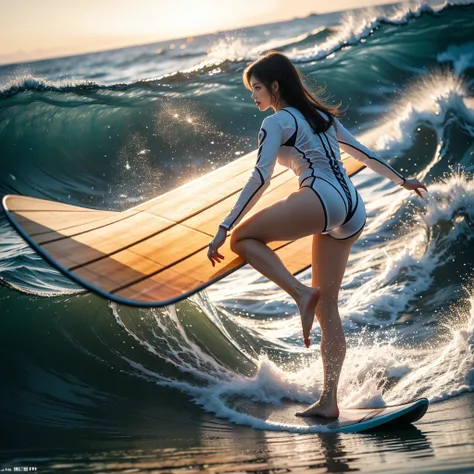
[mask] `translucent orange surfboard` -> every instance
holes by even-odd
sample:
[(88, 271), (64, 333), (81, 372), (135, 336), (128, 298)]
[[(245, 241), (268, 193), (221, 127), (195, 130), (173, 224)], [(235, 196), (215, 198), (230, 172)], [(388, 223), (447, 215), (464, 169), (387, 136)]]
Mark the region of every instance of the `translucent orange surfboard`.
[[(214, 267), (207, 257), (208, 244), (214, 236), (219, 224), (230, 212), (256, 163), (257, 150), (143, 204), (122, 212), (95, 210), (36, 198), (14, 195), (5, 195), (2, 202), (8, 219), (26, 241), (49, 263), (83, 287), (118, 303), (139, 306), (165, 306), (182, 300), (216, 282), (244, 265), (245, 261), (231, 251), (229, 236), (220, 251), (226, 258)], [(279, 256), (290, 271), (296, 275), (311, 265), (311, 235), (297, 241), (273, 242), (268, 244)], [(277, 164), (273, 174), (270, 186), (244, 219), (298, 189), (297, 178), (292, 171)], [(352, 176), (365, 166), (343, 152), (342, 158), (348, 174)]]

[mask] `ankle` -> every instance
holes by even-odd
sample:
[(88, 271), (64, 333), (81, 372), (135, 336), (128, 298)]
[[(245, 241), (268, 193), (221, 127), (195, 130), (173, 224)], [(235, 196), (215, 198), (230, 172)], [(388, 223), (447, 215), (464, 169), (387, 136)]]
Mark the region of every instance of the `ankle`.
[(295, 301), (299, 302), (303, 296), (304, 295), (308, 292), (309, 289), (310, 288), (301, 283), (298, 283), (293, 287), (291, 296), (295, 299)]
[(326, 404), (336, 404), (337, 406), (337, 394), (334, 392), (325, 392), (320, 395), (320, 402)]

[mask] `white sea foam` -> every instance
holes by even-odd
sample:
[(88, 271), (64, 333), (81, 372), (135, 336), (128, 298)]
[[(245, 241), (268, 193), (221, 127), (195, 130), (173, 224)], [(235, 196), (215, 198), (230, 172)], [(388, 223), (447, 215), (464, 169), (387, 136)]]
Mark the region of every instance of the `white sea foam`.
[[(305, 62), (324, 59), (342, 48), (360, 43), (373, 33), (382, 23), (386, 24), (403, 25), (427, 12), (439, 12), (451, 5), (467, 5), (472, 4), (472, 0), (466, 1), (449, 1), (438, 5), (432, 5), (425, 1), (419, 2), (413, 1), (401, 3), (388, 10), (386, 6), (364, 8), (347, 12), (342, 15), (338, 26), (333, 28), (333, 34), (323, 43), (302, 49), (293, 48), (291, 52), (286, 53), (292, 60)], [(186, 72), (195, 71), (207, 66), (216, 65), (228, 60), (235, 61), (252, 60), (264, 52), (273, 49), (298, 43), (307, 37), (321, 31), (321, 25), (309, 33), (288, 38), (270, 39), (256, 46), (250, 41), (246, 40), (244, 36), (233, 33), (218, 39), (211, 46), (207, 52), (207, 57), (198, 64), (190, 68)], [(445, 57), (450, 58), (449, 54)]]
[(474, 42), (470, 42), (460, 45), (455, 44), (449, 45), (447, 49), (437, 55), (437, 61), (441, 63), (444, 62), (451, 62), (453, 65), (454, 72), (458, 78), (468, 69), (474, 67)]
[(425, 12), (438, 12), (450, 5), (471, 4), (473, 1), (463, 1), (459, 2), (445, 2), (439, 5), (431, 5), (426, 2), (404, 2), (396, 5), (391, 11), (387, 12), (385, 7), (370, 7), (344, 13), (340, 21), (340, 25), (336, 33), (321, 45), (316, 45), (293, 53), (291, 57), (295, 60), (319, 60), (324, 58), (337, 51), (343, 47), (357, 44), (372, 34), (376, 28), (383, 23), (388, 24), (401, 25), (406, 24), (413, 18), (418, 17)]
[(22, 67), (15, 70), (15, 74), (0, 84), (0, 93), (7, 91), (24, 90), (47, 90), (64, 91), (72, 89), (79, 86), (85, 86), (97, 85), (91, 81), (79, 80), (75, 80), (67, 78), (53, 80), (49, 80), (45, 78), (39, 77), (31, 73), (28, 69)]
[[(439, 401), (473, 388), (474, 298), (469, 290), (469, 295), (464, 305), (452, 310), (458, 314), (447, 315), (445, 320), (451, 322), (434, 341), (411, 348), (399, 343), (399, 335), (395, 330), (382, 336), (362, 330), (358, 339), (352, 339), (349, 345), (339, 385), (340, 406), (347, 408), (367, 408), (402, 403), (425, 395), (430, 401)], [(235, 397), (251, 401), (279, 405), (284, 399), (309, 404), (319, 397), (322, 384), (322, 362), (318, 350), (313, 350), (313, 356), (305, 361), (290, 365), (277, 364), (264, 354), (254, 359), (256, 369), (254, 377), (246, 377), (219, 364), (199, 347), (188, 339), (173, 306), (159, 315), (155, 312), (156, 334), (160, 333), (159, 351), (148, 341), (143, 340), (121, 321), (121, 326), (153, 356), (166, 360), (185, 374), (192, 374), (198, 383), (166, 377), (127, 357), (121, 356), (130, 365), (130, 374), (147, 380), (160, 386), (173, 388), (185, 392), (207, 411), (236, 423), (251, 426), (258, 429), (307, 432), (327, 430), (324, 428), (297, 428), (291, 425), (268, 422), (240, 412), (233, 408), (232, 401)], [(111, 307), (115, 317), (119, 318), (119, 308), (112, 303)]]
[[(291, 45), (302, 41), (311, 36), (323, 31), (327, 27), (321, 25), (307, 33), (301, 34), (287, 38), (283, 37), (285, 30), (280, 30), (278, 35), (271, 35), (268, 40), (255, 45), (253, 40), (248, 39), (244, 36), (233, 33), (225, 35), (223, 38), (219, 38), (215, 43), (213, 43), (207, 52), (207, 56), (204, 63), (201, 63), (201, 67), (209, 62), (214, 63), (219, 63), (225, 61), (234, 61), (251, 60), (260, 54), (269, 50)], [(194, 67), (193, 70), (199, 68)]]

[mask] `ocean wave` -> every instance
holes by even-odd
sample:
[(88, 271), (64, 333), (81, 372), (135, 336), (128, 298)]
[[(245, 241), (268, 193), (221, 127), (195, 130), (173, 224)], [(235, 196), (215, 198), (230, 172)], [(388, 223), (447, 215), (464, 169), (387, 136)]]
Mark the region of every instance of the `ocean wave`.
[[(411, 342), (402, 334), (395, 330), (381, 334), (363, 330), (355, 334), (349, 334), (347, 354), (338, 392), (340, 405), (346, 407), (371, 407), (401, 403), (424, 396), (433, 401), (439, 401), (473, 388), (472, 374), (473, 358), (470, 348), (474, 334), (474, 299), (471, 291), (467, 291), (467, 297), (441, 319), (451, 322), (449, 329), (439, 324), (440, 331), (434, 336), (429, 337), (425, 335)], [(206, 411), (236, 423), (262, 429), (288, 431), (292, 428), (283, 424), (268, 423), (248, 415), (243, 415), (234, 409), (232, 402), (236, 398), (262, 403), (279, 404), (284, 400), (310, 404), (318, 398), (322, 389), (323, 376), (322, 361), (316, 346), (309, 356), (302, 359), (299, 354), (285, 362), (278, 358), (274, 359), (266, 354), (261, 354), (252, 359), (256, 366), (252, 375), (242, 375), (206, 358), (201, 348), (189, 344), (189, 348), (197, 359), (191, 366), (188, 359), (173, 366), (184, 373), (191, 373), (205, 384), (196, 384), (187, 379), (171, 379), (127, 357), (123, 359), (129, 364), (132, 375), (164, 387), (173, 388), (187, 394)], [(181, 357), (186, 357), (188, 344), (177, 344), (173, 351), (165, 348), (172, 343), (162, 339), (160, 350), (148, 345), (148, 350), (158, 358), (176, 357), (176, 350), (180, 348)], [(175, 327), (181, 338), (186, 330), (174, 307), (158, 323), (162, 330), (164, 324)], [(174, 340), (168, 331), (166, 337)], [(306, 432), (319, 429), (301, 429)], [(437, 351), (433, 351), (433, 345), (437, 345)]]
[[(474, 137), (474, 111), (468, 107), (467, 90), (463, 80), (451, 74), (428, 74), (407, 88), (405, 93), (390, 107), (391, 111), (369, 130), (357, 135), (362, 142), (376, 150), (404, 173), (408, 167), (421, 181), (428, 177), (428, 184), (441, 178), (447, 173), (448, 179), (457, 179), (450, 167), (456, 165), (468, 171), (474, 171), (474, 166), (467, 147), (463, 156), (459, 154), (462, 150), (459, 133), (463, 133), (468, 144)], [(87, 152), (80, 161), (68, 153), (56, 156), (48, 152), (40, 163), (28, 153), (17, 157), (16, 164), (19, 172), (12, 172), (1, 185), (4, 191), (59, 198), (67, 202), (99, 208), (116, 208), (118, 203), (129, 208), (134, 196), (125, 191), (132, 186), (143, 190), (142, 196), (157, 196), (156, 188), (162, 176), (165, 163), (159, 165), (150, 159), (150, 149), (157, 131), (165, 133), (170, 114), (165, 114), (158, 126), (150, 130), (150, 135), (131, 134), (124, 146), (103, 158), (103, 167), (107, 169), (108, 178), (93, 171), (97, 164), (96, 158), (87, 161)], [(361, 190), (369, 215), (365, 235), (388, 235), (408, 218), (402, 206), (406, 193), (372, 172), (365, 171), (353, 180)], [(118, 130), (127, 118), (125, 113), (109, 116), (94, 104), (94, 112), (90, 117), (77, 107), (61, 109), (59, 128), (71, 127), (68, 144), (76, 139), (74, 134), (79, 131), (78, 139), (87, 142), (94, 141), (96, 128), (107, 130), (107, 124)], [(278, 307), (286, 312), (295, 310), (292, 301), (284, 294), (275, 299), (275, 286), (263, 282), (258, 288), (258, 297), (254, 298), (239, 291), (240, 285), (230, 285), (230, 291), (221, 290), (220, 300), (229, 300), (238, 297), (248, 300), (247, 308), (253, 313), (270, 314)], [(3, 268), (4, 279), (9, 280), (15, 273), (16, 285), (29, 291), (50, 292), (49, 284), (42, 288), (40, 278), (31, 278), (21, 272), (8, 272)], [(24, 132), (17, 128), (17, 133), (22, 133), (23, 141), (35, 146), (44, 129), (33, 130), (31, 117)], [(392, 322), (406, 306), (394, 293), (385, 302), (393, 301), (398, 309), (386, 307)], [(13, 247), (4, 247), (3, 261), (14, 262)], [(434, 134), (433, 143), (428, 147), (425, 141), (420, 142), (419, 136), (424, 137), (424, 130)], [(7, 133), (9, 119), (5, 114), (0, 133)], [(46, 265), (29, 262), (32, 270)], [(68, 146), (60, 140), (56, 145), (60, 150)], [(21, 259), (24, 251), (34, 254), (25, 247), (16, 256)], [(362, 304), (355, 314), (362, 314), (365, 308)], [(295, 326), (290, 338), (297, 335), (299, 329)], [(408, 253), (405, 257), (405, 267), (410, 263)], [(382, 301), (386, 295), (383, 291), (379, 293)], [(48, 116), (42, 108), (42, 119)], [(11, 164), (5, 163), (6, 170), (11, 169)], [(58, 293), (64, 283), (61, 278)], [(113, 122), (116, 118), (121, 120), (117, 125)], [(7, 228), (0, 228), (2, 236)], [(364, 113), (372, 112), (366, 106)], [(259, 279), (255, 273), (250, 279)], [(109, 106), (114, 100), (108, 97)], [(22, 172), (28, 168), (28, 176)], [(463, 192), (469, 195), (467, 187)], [(454, 125), (457, 132), (453, 136)], [(439, 213), (443, 205), (440, 201)], [(455, 198), (453, 205), (458, 206)], [(53, 107), (52, 114), (57, 115)], [(90, 201), (92, 195), (96, 201)]]
[[(441, 310), (429, 317), (429, 305), (423, 304), (418, 296), (425, 295), (435, 270), (442, 268), (442, 260), (449, 256), (453, 246), (460, 247), (460, 235), (472, 239), (472, 230), (456, 219), (464, 208), (468, 219), (473, 220), (474, 188), (470, 177), (460, 174), (432, 185), (425, 210), (419, 204), (413, 213), (425, 224), (419, 229), (395, 237), (384, 245), (358, 248), (355, 257), (350, 263), (341, 294), (341, 313), (348, 343), (348, 349), (338, 391), (340, 405), (344, 407), (369, 407), (402, 403), (424, 395), (434, 402), (474, 389), (472, 347), (474, 334), (474, 298), (470, 286), (447, 307), (446, 291), (439, 302)], [(43, 331), (58, 325), (55, 337), (67, 337), (69, 358), (79, 351), (96, 367), (108, 370), (107, 383), (114, 388), (125, 377), (137, 378), (151, 386), (180, 392), (190, 397), (196, 405), (217, 417), (258, 429), (288, 431), (293, 428), (283, 424), (272, 424), (238, 412), (232, 406), (236, 397), (264, 403), (278, 404), (285, 400), (311, 404), (320, 396), (323, 382), (323, 368), (318, 345), (320, 329), (315, 325), (312, 351), (306, 351), (301, 344), (299, 319), (296, 310), (285, 316), (280, 309), (258, 321), (229, 314), (221, 310), (219, 302), (210, 300), (204, 291), (187, 301), (161, 309), (139, 309), (124, 307), (87, 295), (73, 297), (68, 308), (76, 306), (82, 311), (87, 298), (87, 316), (104, 320), (95, 324), (105, 332), (99, 337), (93, 332), (85, 338), (81, 326), (73, 323), (69, 311), (60, 311), (59, 321), (42, 322)], [(24, 252), (26, 245), (12, 235), (9, 253)], [(431, 229), (449, 220), (446, 232), (435, 239), (430, 238)], [(52, 299), (41, 304), (47, 313), (51, 313)], [(267, 283), (273, 301), (278, 300), (278, 294)], [(107, 319), (111, 316), (120, 330), (118, 334)], [(441, 249), (440, 238), (452, 243)], [(55, 422), (68, 413), (55, 413)], [(77, 407), (89, 400), (76, 399)], [(106, 314), (95, 309), (106, 306)], [(379, 330), (373, 331), (373, 323), (378, 323)], [(303, 432), (321, 431), (313, 427)], [(380, 319), (388, 311), (390, 318)], [(402, 199), (393, 201), (402, 206)]]
[[(469, 97), (468, 84), (448, 71), (435, 70), (423, 76), (416, 77), (392, 103), (383, 108), (390, 111), (384, 114), (378, 123), (370, 129), (361, 134), (360, 138), (382, 154), (388, 156), (402, 156), (415, 145), (418, 135), (415, 131), (420, 132), (422, 127), (431, 129), (436, 135), (437, 144), (444, 143), (445, 148), (449, 139), (449, 125), (455, 124), (468, 137), (474, 138), (474, 111)], [(421, 179), (434, 172), (434, 168), (440, 161), (440, 149), (437, 149), (428, 166), (418, 166), (417, 176)], [(380, 113), (380, 106), (366, 106), (361, 108), (364, 113)], [(452, 164), (446, 159), (444, 165)]]
[[(426, 14), (437, 14), (455, 7), (470, 7), (473, 1), (446, 2), (435, 7), (425, 2), (408, 2), (396, 5), (391, 13), (387, 14), (382, 7), (373, 7), (361, 9), (356, 12), (345, 13), (340, 20), (341, 24), (336, 27), (328, 28), (319, 28), (308, 34), (288, 39), (267, 41), (257, 47), (253, 46), (240, 37), (231, 35), (223, 39), (219, 39), (209, 50), (205, 59), (198, 64), (186, 70), (187, 73), (195, 73), (205, 68), (216, 67), (227, 61), (239, 62), (253, 60), (260, 54), (270, 49), (284, 49), (291, 59), (300, 64), (321, 60), (348, 46), (353, 46), (362, 43), (380, 27), (386, 25), (394, 25), (403, 26), (409, 24), (410, 20), (419, 18)], [(325, 40), (320, 34), (331, 34), (326, 40), (319, 44), (303, 49), (298, 48), (311, 41)], [(418, 41), (423, 33), (419, 31)]]
[[(92, 80), (74, 80), (68, 79), (48, 80), (37, 76), (23, 67), (18, 68), (11, 78), (3, 81), (0, 87), (0, 100), (4, 100), (23, 92), (34, 91), (46, 92), (50, 91), (81, 94), (93, 93), (102, 89), (108, 91), (149, 90), (171, 85), (191, 82), (199, 76), (208, 77), (218, 74), (240, 71), (243, 63), (255, 59), (263, 52), (272, 49), (281, 50), (297, 63), (304, 64), (333, 58), (335, 53), (348, 47), (358, 45), (362, 48), (370, 36), (377, 35), (383, 39), (383, 28), (391, 25), (403, 28), (413, 28), (417, 30), (417, 49), (421, 49), (425, 32), (417, 24), (410, 26), (413, 19), (418, 22), (427, 15), (439, 15), (454, 12), (454, 9), (472, 8), (472, 0), (471, 1), (447, 2), (435, 7), (425, 2), (412, 2), (397, 4), (389, 14), (382, 7), (374, 8), (367, 8), (343, 15), (338, 26), (328, 27), (323, 26), (313, 29), (309, 32), (288, 38), (279, 38), (265, 39), (257, 44), (236, 33), (229, 33), (216, 39), (215, 43), (210, 46), (204, 56), (197, 64), (153, 77), (140, 79), (134, 81), (104, 85)], [(455, 73), (458, 77), (474, 66), (469, 44), (451, 44), (447, 38), (444, 51), (436, 52), (436, 57), (439, 63), (452, 63)], [(396, 63), (403, 70), (404, 47), (413, 55), (413, 48), (408, 44), (398, 47)], [(188, 54), (199, 57), (203, 56), (204, 51), (197, 51)], [(432, 44), (432, 37), (427, 35), (426, 42)], [(390, 35), (391, 42), (397, 41), (397, 36)], [(303, 48), (312, 42), (316, 44)], [(140, 62), (140, 57), (132, 60)], [(145, 56), (142, 61), (149, 61)], [(390, 48), (388, 43), (384, 48)], [(390, 60), (390, 54), (386, 59)]]
[[(0, 89), (0, 100), (7, 99), (23, 92), (32, 91), (42, 92), (51, 91), (67, 93), (93, 92), (100, 89), (105, 89), (109, 87), (102, 86), (92, 81), (61, 79), (53, 81), (38, 77), (31, 74), (26, 74), (7, 81)], [(111, 87), (111, 89), (121, 88), (124, 86), (118, 84)]]
[[(344, 283), (341, 293), (341, 313), (346, 328), (353, 331), (357, 326), (390, 327), (400, 327), (401, 331), (411, 332), (413, 327), (405, 327), (408, 323), (419, 329), (419, 324), (430, 325), (433, 318), (424, 316), (422, 321), (417, 321), (417, 314), (430, 314), (458, 297), (452, 290), (465, 284), (465, 274), (470, 275), (474, 268), (474, 262), (464, 256), (473, 237), (474, 207), (474, 188), (470, 177), (462, 173), (454, 173), (441, 182), (428, 184), (428, 193), (424, 193), (425, 202), (416, 196), (408, 197), (406, 191), (389, 195), (385, 199), (377, 198), (380, 202), (378, 223), (372, 221), (362, 237), (369, 243), (369, 249), (359, 251), (351, 269), (351, 281)], [(451, 289), (449, 296), (445, 291), (442, 303), (437, 296), (442, 275), (450, 274), (450, 282), (443, 285)], [(427, 334), (431, 333), (432, 329), (427, 329)], [(394, 236), (394, 223), (397, 229)]]
[(474, 68), (474, 41), (463, 44), (454, 44), (450, 45), (442, 52), (437, 54), (437, 59), (439, 63), (449, 62), (452, 63), (454, 72), (457, 77), (460, 77), (469, 70)]
[(254, 45), (250, 40), (237, 34), (228, 34), (221, 38), (211, 45), (207, 52), (206, 57), (199, 65), (190, 68), (184, 72), (193, 72), (198, 71), (211, 65), (218, 65), (227, 61), (234, 62), (250, 61), (262, 53), (269, 50), (284, 50), (322, 39), (332, 32), (335, 28), (331, 27), (322, 26), (316, 28), (309, 33), (305, 33), (289, 38), (281, 38), (276, 36)]
[(371, 7), (362, 9), (355, 12), (347, 12), (342, 16), (340, 25), (337, 32), (322, 44), (298, 51), (291, 55), (292, 59), (301, 63), (310, 62), (323, 59), (348, 46), (353, 46), (365, 41), (370, 36), (380, 27), (386, 25), (394, 25), (403, 26), (409, 24), (410, 20), (414, 18), (419, 18), (426, 14), (438, 14), (453, 7), (466, 6), (471, 6), (473, 1), (447, 2), (437, 6), (433, 6), (424, 1), (422, 2), (406, 2), (396, 5), (391, 13), (387, 13), (380, 7)]
[[(353, 247), (340, 294), (340, 312), (348, 347), (339, 389), (341, 407), (366, 407), (400, 403), (426, 395), (433, 403), (474, 389), (473, 356), (474, 313), (472, 244), (474, 215), (473, 155), (472, 40), (459, 43), (448, 21), (465, 18), (472, 2), (446, 3), (436, 7), (418, 2), (394, 6), (391, 13), (382, 13), (382, 7), (346, 14), (340, 26), (312, 27), (300, 34), (258, 36), (265, 27), (259, 27), (251, 41), (231, 34), (211, 47), (204, 61), (196, 52), (197, 66), (146, 79), (138, 77), (128, 83), (100, 85), (100, 71), (95, 80), (46, 80), (25, 69), (1, 86), (1, 190), (100, 208), (120, 210), (162, 193), (162, 184), (173, 187), (247, 151), (256, 143), (249, 130), (258, 123), (235, 78), (246, 62), (267, 48), (283, 49), (312, 75), (329, 74), (352, 102), (346, 123), (364, 144), (375, 149), (405, 175), (425, 181), (429, 191), (422, 199), (367, 170), (353, 178), (366, 204), (369, 218), (363, 234)], [(277, 405), (286, 399), (309, 404), (319, 397), (323, 384), (323, 367), (320, 355), (321, 328), (315, 323), (310, 351), (303, 347), (298, 309), (291, 297), (248, 265), (209, 288), (176, 305), (158, 309), (129, 308), (111, 303), (83, 290), (48, 265), (19, 236), (0, 213), (0, 279), (11, 288), (0, 287), (6, 306), (6, 328), (18, 324), (25, 343), (14, 357), (25, 379), (10, 378), (7, 405), (14, 417), (39, 423), (87, 425), (95, 417), (86, 407), (118, 397), (131, 401), (138, 388), (150, 387), (146, 399), (166, 392), (183, 418), (203, 410), (221, 418), (260, 429), (288, 430), (288, 426), (272, 424), (238, 413), (232, 406), (236, 398)], [(6, 331), (2, 342), (9, 357), (13, 351)], [(298, 276), (304, 284), (311, 284), (311, 269)], [(351, 74), (337, 75), (342, 64), (352, 66)], [(146, 51), (139, 61), (150, 60)], [(152, 53), (168, 57), (164, 50)], [(22, 395), (22, 407), (15, 403)]]

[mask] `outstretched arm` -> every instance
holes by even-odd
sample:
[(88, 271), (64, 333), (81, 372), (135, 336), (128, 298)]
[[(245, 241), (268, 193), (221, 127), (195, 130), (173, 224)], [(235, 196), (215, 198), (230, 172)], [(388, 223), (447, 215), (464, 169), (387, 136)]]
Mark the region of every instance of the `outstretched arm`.
[(376, 153), (363, 145), (341, 124), (339, 120), (335, 117), (336, 129), (337, 138), (341, 148), (349, 154), (366, 165), (369, 168), (381, 175), (398, 184), (404, 186), (406, 179), (392, 167)]
[(248, 181), (242, 190), (238, 199), (232, 210), (220, 225), (215, 237), (209, 244), (208, 253), (208, 258), (211, 262), (213, 266), (225, 258), (218, 250), (225, 242), (227, 235), (227, 231), (235, 227), (249, 210), (253, 207), (270, 184), (270, 180), (273, 173), (280, 147), (284, 141), (284, 135), (286, 135), (285, 126), (281, 119), (274, 115), (266, 118), (263, 122), (259, 132), (257, 161), (254, 169)]
[(419, 189), (423, 189), (428, 191), (425, 185), (421, 183), (416, 179), (407, 179), (402, 176), (376, 153), (366, 147), (356, 140), (354, 136), (346, 129), (342, 125), (335, 116), (337, 139), (342, 149), (355, 158), (363, 163), (369, 168), (383, 176), (400, 185), (407, 190), (414, 191), (418, 196), (423, 197)]
[(266, 118), (263, 122), (259, 132), (257, 163), (248, 181), (242, 190), (238, 199), (232, 210), (220, 225), (224, 229), (229, 230), (236, 226), (244, 216), (256, 203), (270, 184), (270, 180), (273, 173), (280, 147), (283, 142), (283, 129), (282, 124), (274, 115)]

